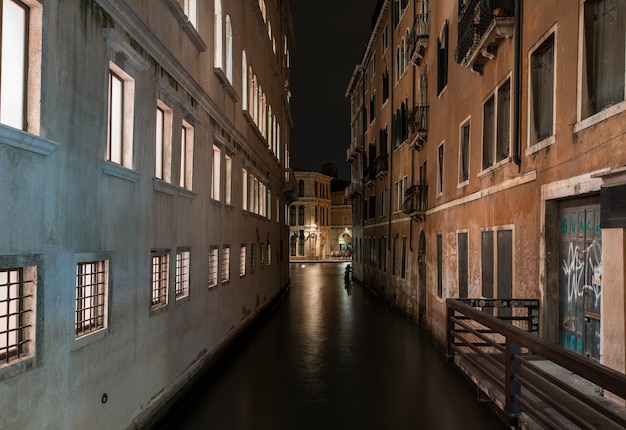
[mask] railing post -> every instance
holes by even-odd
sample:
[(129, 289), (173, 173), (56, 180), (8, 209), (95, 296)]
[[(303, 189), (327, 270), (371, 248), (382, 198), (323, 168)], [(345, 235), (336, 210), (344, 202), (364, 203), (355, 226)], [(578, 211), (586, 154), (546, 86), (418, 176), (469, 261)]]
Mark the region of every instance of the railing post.
[(454, 327), (453, 318), (454, 314), (454, 310), (450, 307), (446, 300), (446, 328), (447, 326), (446, 333), (446, 360), (449, 362), (454, 360), (454, 350), (452, 346), (454, 342), (454, 337), (452, 333)]
[(521, 412), (521, 407), (515, 397), (521, 395), (521, 385), (514, 379), (521, 374), (521, 364), (515, 358), (521, 354), (521, 347), (519, 343), (506, 339), (506, 359), (505, 363), (506, 383), (505, 389), (506, 395), (505, 413), (510, 426), (516, 426), (518, 418)]

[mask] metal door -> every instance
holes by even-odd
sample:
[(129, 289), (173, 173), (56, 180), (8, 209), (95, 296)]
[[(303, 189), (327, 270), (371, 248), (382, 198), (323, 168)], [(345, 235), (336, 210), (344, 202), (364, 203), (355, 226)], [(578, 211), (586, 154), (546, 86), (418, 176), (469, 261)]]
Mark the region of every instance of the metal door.
[(599, 204), (591, 204), (574, 206), (563, 204), (560, 209), (561, 235), (560, 258), (561, 265), (559, 282), (560, 294), (561, 336), (563, 347), (576, 353), (598, 360), (600, 359), (601, 288), (602, 284), (602, 254)]

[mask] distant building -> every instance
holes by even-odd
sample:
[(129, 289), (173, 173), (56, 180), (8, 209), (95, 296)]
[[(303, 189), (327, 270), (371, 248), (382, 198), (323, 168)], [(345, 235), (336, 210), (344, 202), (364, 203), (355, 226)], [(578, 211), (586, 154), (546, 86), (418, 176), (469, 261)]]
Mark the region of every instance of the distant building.
[(345, 93), (351, 102), (351, 139), (346, 157), (351, 163), (352, 182), (345, 193), (353, 202), (354, 238), (353, 276), (411, 316), (422, 321), (440, 343), (446, 340), (446, 298), (474, 297), (540, 299), (540, 334), (545, 340), (623, 372), (626, 364), (625, 282), (626, 226), (626, 139), (623, 126), (626, 121), (625, 2), (548, 0), (539, 2), (468, 0), (414, 1), (380, 0), (368, 44)]
[(331, 177), (315, 172), (302, 171), (294, 169), (293, 174), (297, 183), (298, 199), (289, 206), (289, 256), (291, 261), (300, 259), (313, 260), (320, 260), (326, 258), (331, 248), (331, 228), (330, 224), (331, 216)]
[(331, 212), (330, 253), (330, 257), (344, 259), (352, 257), (352, 205), (345, 195), (345, 188), (349, 185), (349, 181), (337, 179), (331, 182)]
[(277, 299), (289, 285), (287, 208), (296, 190), (289, 168), (289, 136), (291, 127), (289, 54), (295, 43), (289, 0), (232, 2), (221, 0), (126, 0), (3, 0), (0, 15), (2, 42), (0, 72), (0, 306), (0, 427), (8, 429), (110, 429), (143, 428), (164, 411), (179, 391), (217, 358), (227, 345)]

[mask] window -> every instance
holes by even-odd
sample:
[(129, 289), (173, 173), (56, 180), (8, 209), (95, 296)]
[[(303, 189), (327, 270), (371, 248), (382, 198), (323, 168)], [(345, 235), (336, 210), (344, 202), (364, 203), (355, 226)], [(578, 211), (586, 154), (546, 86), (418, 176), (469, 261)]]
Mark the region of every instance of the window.
[(29, 8), (20, 1), (12, 0), (2, 0), (0, 15), (2, 20), (1, 35), (0, 65), (2, 73), (0, 75), (0, 123), (22, 130), (26, 129), (26, 108), (28, 73), (28, 66)]
[(389, 96), (389, 74), (388, 70), (385, 70), (382, 75), (382, 102), (383, 104), (388, 100)]
[(584, 2), (584, 22), (582, 60), (584, 79), (579, 79), (582, 83), (582, 102), (581, 115), (583, 119), (625, 100), (625, 85), (626, 17), (626, 4), (619, 0), (588, 0)]
[(304, 256), (304, 245), (305, 243), (304, 230), (299, 230), (299, 234), (298, 251), (298, 255), (300, 256)]
[(439, 37), (437, 41), (438, 50), (437, 65), (437, 94), (440, 94), (447, 85), (448, 77), (448, 22), (446, 21), (443, 27)]
[(232, 161), (231, 156), (225, 155), (225, 171), (224, 180), (225, 184), (224, 197), (224, 201), (227, 205), (231, 205), (232, 189)]
[(212, 246), (209, 250), (209, 260), (208, 287), (211, 288), (216, 287), (218, 282), (218, 273), (217, 269), (218, 265), (218, 247)]
[(437, 296), (442, 299), (443, 293), (443, 242), (441, 234), (437, 234)]
[(240, 277), (244, 277), (246, 273), (246, 246), (245, 244), (241, 244), (240, 251), (240, 266), (239, 275)]
[(388, 196), (388, 191), (387, 189), (383, 189), (381, 192), (381, 209), (380, 214), (381, 216), (385, 216), (387, 211), (386, 210), (388, 199), (387, 194)]
[(168, 299), (167, 301), (169, 277), (169, 254), (165, 252), (153, 252), (152, 258), (151, 289), (151, 309), (155, 309), (167, 305)]
[(193, 26), (197, 28), (197, 17), (196, 0), (183, 0), (183, 9), (185, 14), (188, 18), (190, 22)]
[(458, 235), (457, 245), (458, 249), (457, 253), (458, 259), (458, 272), (459, 298), (468, 298), (468, 274), (469, 276), (468, 267), (468, 232), (459, 232)]
[(110, 63), (109, 82), (108, 115), (108, 127), (107, 160), (114, 163), (119, 164), (130, 169), (133, 163), (132, 144), (133, 118), (134, 88), (134, 83), (132, 79), (118, 67), (114, 63)]
[(267, 266), (271, 266), (272, 262), (272, 256), (271, 252), (272, 250), (271, 245), (268, 241), (267, 248)]
[(156, 111), (156, 131), (155, 154), (155, 178), (160, 179), (166, 182), (171, 182), (171, 168), (172, 146), (172, 111), (158, 99)]
[(181, 131), (180, 163), (180, 177), (179, 186), (188, 190), (192, 190), (193, 174), (193, 163), (194, 141), (194, 129), (190, 124), (183, 120)]
[(297, 237), (295, 233), (294, 232), (290, 238), (290, 251), (289, 255), (292, 256), (296, 256), (296, 251)]
[(229, 15), (226, 15), (225, 21), (226, 39), (226, 50), (225, 69), (225, 73), (228, 80), (232, 85), (233, 75), (232, 53), (233, 49), (233, 35), (231, 19)]
[(396, 276), (397, 270), (396, 265), (397, 267), (397, 254), (398, 238), (394, 236), (392, 246), (392, 261), (391, 266), (392, 272), (392, 276)]
[(371, 96), (370, 99), (370, 124), (373, 122), (376, 116), (376, 92), (374, 91)]
[(221, 0), (215, 0), (214, 3), (214, 68), (222, 68), (223, 64), (223, 42), (222, 11)]
[(0, 367), (9, 363), (13, 363), (35, 355), (35, 306), (36, 302), (35, 295), (37, 276), (37, 266), (24, 266), (20, 267), (0, 268)]
[(176, 272), (175, 295), (177, 300), (184, 298), (189, 296), (190, 276), (190, 251), (186, 250), (178, 250), (176, 256)]
[(242, 169), (242, 206), (243, 210), (248, 210), (248, 173), (246, 169)]
[(242, 50), (242, 66), (241, 70), (242, 74), (242, 111), (248, 111), (248, 103), (249, 105), (248, 96), (248, 88), (249, 84), (248, 79), (248, 73), (247, 58), (245, 50)]
[(381, 50), (382, 54), (381, 55), (387, 50), (389, 42), (388, 30), (388, 26), (387, 24), (381, 34)]
[(376, 53), (374, 52), (373, 51), (372, 56), (370, 62), (370, 79), (374, 79), (376, 71), (376, 67), (375, 58)]
[(230, 245), (224, 245), (222, 249), (221, 272), (221, 280), (222, 284), (229, 282), (230, 278)]
[(220, 195), (221, 159), (221, 151), (219, 147), (213, 145), (213, 165), (212, 180), (211, 197), (213, 200), (220, 201)]
[(303, 180), (299, 180), (298, 185), (298, 192), (300, 197), (304, 197), (304, 182)]
[(296, 224), (296, 208), (294, 205), (290, 205), (289, 210), (289, 225), (291, 226), (295, 226)]
[(104, 261), (82, 262), (77, 264), (76, 279), (76, 293), (75, 334), (76, 338), (83, 336), (102, 329), (106, 327), (106, 307), (108, 283), (108, 261)]
[(265, 245), (266, 244), (262, 243), (260, 245), (260, 267), (263, 268), (265, 261), (265, 254), (264, 256), (265, 250)]
[(402, 240), (401, 261), (401, 278), (404, 279), (406, 278), (406, 267), (407, 247), (407, 238), (403, 236)]
[(512, 230), (487, 230), (482, 232), (481, 263), (482, 296), (488, 298), (512, 298), (512, 273), (513, 269), (512, 238)]
[(444, 169), (444, 144), (442, 143), (438, 148), (437, 171), (437, 195), (441, 195), (443, 193)]
[(250, 266), (251, 273), (254, 273), (256, 268), (256, 263), (255, 259), (256, 251), (256, 244), (253, 243), (252, 245), (251, 243), (250, 261), (251, 267)]
[(532, 54), (530, 63), (531, 71), (530, 76), (531, 82), (530, 87), (530, 94), (531, 100), (529, 104), (530, 112), (530, 131), (529, 136), (531, 145), (535, 144), (548, 138), (554, 134), (553, 130), (554, 124), (554, 89), (555, 85), (554, 81), (555, 77), (554, 63), (555, 59), (554, 50), (555, 37), (553, 32)]
[(510, 79), (507, 79), (504, 84), (498, 88), (496, 94), (491, 95), (485, 103), (483, 107), (483, 151), (482, 168), (486, 169), (508, 158), (509, 157), (510, 137), (510, 95), (511, 91), (510, 84)]
[(470, 120), (461, 125), (460, 133), (459, 158), (459, 167), (458, 182), (461, 184), (469, 180), (469, 165), (470, 143)]
[(305, 215), (304, 217), (305, 209), (302, 205), (298, 207), (298, 218), (299, 218), (298, 222), (300, 226), (306, 225), (305, 224)]

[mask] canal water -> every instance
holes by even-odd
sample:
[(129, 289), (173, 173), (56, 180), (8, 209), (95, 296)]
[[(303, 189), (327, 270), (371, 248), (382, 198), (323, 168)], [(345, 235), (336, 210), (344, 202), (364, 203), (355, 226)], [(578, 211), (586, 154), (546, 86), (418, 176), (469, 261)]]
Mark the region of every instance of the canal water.
[(344, 282), (344, 269), (347, 263), (291, 263), (291, 289), (273, 312), (251, 331), (190, 394), (158, 429), (265, 430), (293, 430), (446, 429), (481, 430), (506, 428), (489, 406), (478, 401), (475, 389), (445, 360), (442, 353), (417, 325), (359, 285)]

